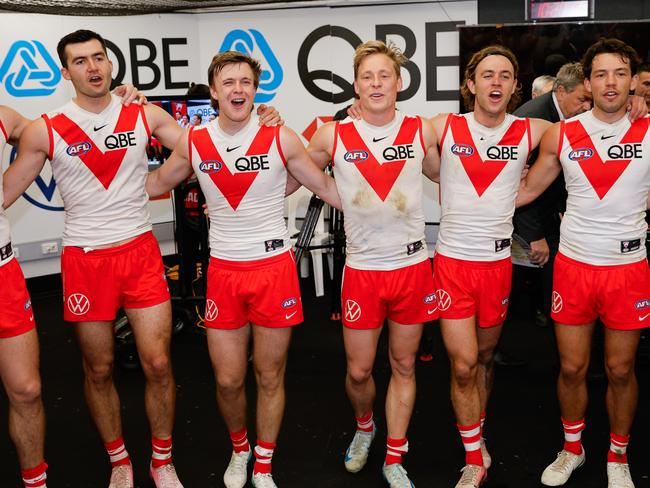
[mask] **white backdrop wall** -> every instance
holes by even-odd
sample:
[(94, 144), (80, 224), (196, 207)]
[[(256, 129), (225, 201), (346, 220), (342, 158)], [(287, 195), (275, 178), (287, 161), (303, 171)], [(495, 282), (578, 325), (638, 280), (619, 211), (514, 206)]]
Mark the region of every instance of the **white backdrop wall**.
[[(114, 65), (113, 77), (120, 81), (137, 84), (149, 95), (184, 95), (188, 81), (207, 83), (207, 67), (213, 55), (221, 49), (233, 48), (247, 52), (261, 60), (265, 71), (259, 91), (260, 99), (277, 107), (290, 128), (307, 137), (327, 117), (348, 104), (352, 96), (352, 57), (355, 43), (377, 38), (390, 39), (404, 50), (412, 62), (403, 72), (405, 90), (397, 107), (407, 113), (431, 116), (441, 111), (458, 111), (458, 38), (455, 25), (477, 23), (477, 1), (326, 8), (315, 8), (199, 14), (172, 14), (126, 17), (72, 17), (25, 14), (0, 14), (0, 29), (3, 33), (0, 49), (0, 103), (11, 106), (26, 116), (34, 118), (65, 103), (74, 93), (69, 83), (57, 77), (55, 67), (59, 66), (55, 45), (63, 35), (79, 28), (88, 28), (101, 33), (108, 41), (109, 55)], [(58, 272), (58, 257), (41, 254), (41, 243), (60, 239), (64, 213), (47, 163), (41, 177), (9, 211), (13, 238), (27, 276)], [(437, 186), (427, 183), (425, 191), (425, 215), (428, 222), (438, 222)], [(171, 204), (169, 200), (150, 204), (154, 223), (162, 224), (172, 220)], [(5, 167), (10, 159), (8, 150), (3, 159)]]

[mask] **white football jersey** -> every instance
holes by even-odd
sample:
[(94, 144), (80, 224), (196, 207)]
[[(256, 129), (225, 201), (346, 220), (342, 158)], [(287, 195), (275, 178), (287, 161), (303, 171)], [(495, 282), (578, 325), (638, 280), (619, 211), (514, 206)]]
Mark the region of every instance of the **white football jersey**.
[(72, 101), (60, 108), (43, 116), (48, 128), (50, 140), (50, 158), (53, 174), (63, 200), (65, 212), (65, 225), (63, 240), (64, 246), (97, 246), (121, 241), (151, 230), (145, 184), (148, 168), (146, 148), (150, 134), (146, 121), (144, 108), (136, 103), (125, 108), (119, 98), (113, 95), (111, 102), (102, 112), (97, 114), (84, 110)]
[(562, 218), (559, 250), (569, 258), (595, 265), (615, 265), (636, 262), (646, 258), (645, 242), (647, 226), (645, 219), (648, 193), (650, 189), (650, 136), (648, 132), (650, 118), (646, 117), (631, 124), (627, 116), (612, 124), (600, 121), (589, 111), (567, 121), (561, 121), (558, 155), (563, 168), (568, 196), (566, 212)]
[(392, 270), (416, 264), (428, 258), (424, 233), (425, 225), (422, 204), (422, 162), (425, 152), (420, 118), (408, 116), (395, 111), (395, 118), (388, 124), (380, 127), (371, 125), (364, 121), (347, 119), (336, 124), (334, 148), (332, 152), (335, 180), (342, 203), (346, 236), (346, 264), (354, 269), (375, 270)]
[(192, 129), (189, 135), (190, 160), (206, 199), (210, 220), (210, 238), (211, 255), (217, 258), (234, 261), (246, 261), (262, 259), (288, 251), (291, 245), (284, 217), (284, 197), (287, 180), (286, 164), (279, 141), (280, 126), (258, 127), (258, 116), (252, 116), (248, 124), (234, 135), (228, 135), (218, 126), (218, 118), (203, 127)]
[(510, 247), (513, 230), (512, 218), (515, 210), (515, 201), (523, 169), (531, 149), (530, 120), (508, 114), (499, 126), (492, 128), (485, 127), (476, 121), (472, 113), (460, 115), (449, 114), (440, 143), (441, 153), (440, 187), (441, 219), (436, 251), (446, 256), (458, 259), (474, 261), (496, 261), (510, 256)]

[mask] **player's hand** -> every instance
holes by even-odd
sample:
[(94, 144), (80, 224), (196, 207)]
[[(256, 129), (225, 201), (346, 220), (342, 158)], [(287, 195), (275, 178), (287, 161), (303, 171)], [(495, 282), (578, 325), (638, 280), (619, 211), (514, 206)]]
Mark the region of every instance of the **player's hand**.
[(529, 253), (529, 258), (532, 263), (537, 265), (542, 266), (548, 262), (550, 251), (546, 241), (543, 237), (542, 239), (535, 241), (531, 241), (530, 245), (531, 249)]
[(360, 120), (362, 119), (362, 115), (361, 106), (360, 100), (356, 99), (355, 98), (352, 104), (349, 108), (348, 107), (347, 113), (351, 118), (356, 120)]
[(648, 108), (645, 99), (645, 97), (640, 94), (631, 95), (628, 99), (628, 104), (629, 118), (631, 122), (644, 117), (648, 114)]
[(116, 96), (121, 97), (121, 101), (124, 106), (128, 106), (132, 103), (143, 105), (147, 103), (147, 99), (145, 95), (140, 92), (135, 86), (130, 84), (122, 85), (115, 88), (113, 92)]
[(521, 172), (520, 180), (524, 180), (526, 177), (529, 171), (530, 167), (527, 163), (522, 169), (522, 174)]
[(279, 113), (274, 106), (268, 106), (264, 104), (260, 104), (258, 107), (256, 112), (259, 117), (259, 125), (263, 126), (283, 125), (284, 123)]

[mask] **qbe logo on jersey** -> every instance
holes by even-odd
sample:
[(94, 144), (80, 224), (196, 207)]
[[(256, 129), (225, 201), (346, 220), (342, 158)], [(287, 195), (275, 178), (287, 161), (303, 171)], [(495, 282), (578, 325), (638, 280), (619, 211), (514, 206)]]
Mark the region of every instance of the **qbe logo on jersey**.
[(19, 40), (12, 44), (0, 68), (0, 82), (4, 83), (6, 91), (13, 97), (38, 97), (52, 95), (61, 79), (61, 75), (58, 65), (42, 43), (38, 41)]
[(219, 50), (221, 52), (232, 50), (240, 52), (261, 61), (263, 69), (260, 78), (260, 83), (254, 101), (257, 103), (264, 103), (268, 102), (274, 98), (277, 90), (283, 80), (283, 70), (277, 58), (274, 54), (264, 36), (258, 31), (254, 29), (245, 30), (241, 29), (236, 29), (229, 32), (225, 37)]

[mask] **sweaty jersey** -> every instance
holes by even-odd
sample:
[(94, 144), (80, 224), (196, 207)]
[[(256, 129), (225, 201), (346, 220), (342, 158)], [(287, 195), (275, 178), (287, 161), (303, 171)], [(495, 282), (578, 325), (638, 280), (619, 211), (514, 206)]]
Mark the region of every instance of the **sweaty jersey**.
[(568, 193), (567, 210), (562, 220), (559, 251), (568, 257), (578, 261), (596, 265), (617, 265), (635, 262), (646, 258), (645, 243), (647, 225), (644, 219), (650, 185), (650, 135), (648, 131), (650, 118), (646, 117), (631, 124), (626, 115), (613, 124), (600, 121), (590, 111), (560, 123), (560, 143), (558, 149), (559, 159), (562, 165)]
[(245, 261), (262, 259), (288, 251), (291, 245), (284, 217), (284, 197), (287, 179), (286, 163), (279, 141), (280, 126), (258, 127), (258, 117), (252, 115), (248, 124), (235, 134), (230, 136), (219, 127), (218, 118), (200, 128), (193, 128), (189, 133), (189, 145), (190, 161), (206, 199), (210, 220), (210, 238), (211, 256), (232, 261)]
[(439, 233), (435, 250), (448, 257), (473, 261), (496, 261), (510, 256), (510, 247), (513, 228), (512, 219), (515, 208), (515, 201), (523, 168), (528, 158), (531, 147), (530, 125), (528, 119), (506, 114), (504, 121), (497, 127), (489, 128), (477, 123), (472, 113), (460, 115), (450, 114), (447, 119), (440, 143), (441, 153), (440, 185), (441, 217)]
[(150, 135), (143, 107), (134, 103), (125, 108), (116, 96), (112, 95), (111, 102), (102, 112), (97, 114), (84, 110), (72, 101), (60, 108), (43, 116), (48, 128), (52, 171), (64, 203), (65, 213), (65, 225), (62, 242), (66, 246), (97, 246), (116, 242), (137, 236), (151, 229), (145, 189), (145, 182), (148, 171), (146, 148)]
[[(0, 166), (0, 266), (7, 264), (14, 256), (10, 244), (11, 242), (10, 227), (8, 218), (2, 204), (4, 202), (3, 187), (3, 172)], [(5, 147), (8, 140), (8, 135), (2, 121), (0, 121), (0, 154), (1, 156), (4, 152)]]
[(392, 270), (416, 264), (428, 258), (426, 243), (424, 239), (424, 219), (422, 205), (422, 162), (425, 152), (420, 119), (395, 112), (395, 117), (389, 124), (382, 126), (373, 126), (362, 120), (358, 121), (349, 119), (336, 123), (334, 144), (332, 155), (336, 184), (342, 203), (346, 236), (346, 264), (352, 268), (366, 270)]

